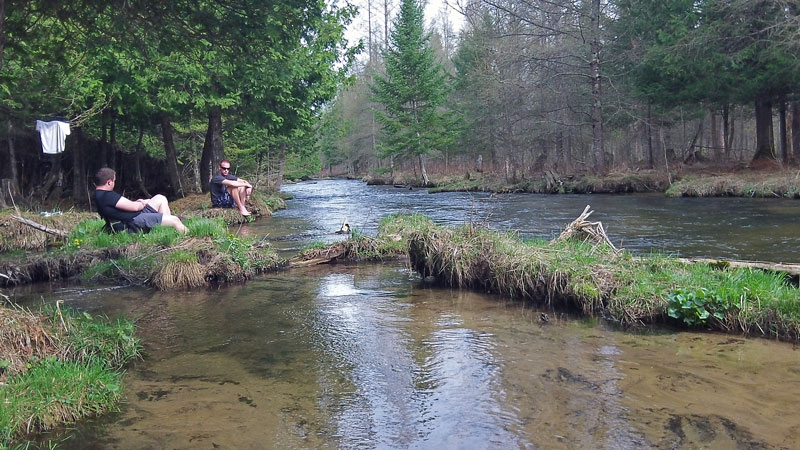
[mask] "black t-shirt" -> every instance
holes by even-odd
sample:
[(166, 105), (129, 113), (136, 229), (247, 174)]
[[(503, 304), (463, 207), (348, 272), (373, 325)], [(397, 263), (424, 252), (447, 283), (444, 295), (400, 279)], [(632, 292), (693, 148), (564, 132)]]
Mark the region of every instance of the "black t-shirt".
[(239, 179), (239, 178), (233, 175), (222, 175), (221, 173), (217, 172), (212, 178), (210, 182), (210, 190), (212, 202), (216, 201), (220, 197), (226, 192), (226, 187), (221, 183), (225, 180), (235, 181)]
[(122, 196), (114, 191), (98, 190), (96, 189), (94, 193), (94, 201), (99, 214), (105, 219), (112, 221), (117, 221), (128, 222), (140, 213), (140, 211), (133, 212), (131, 211), (126, 211), (116, 208), (116, 204)]

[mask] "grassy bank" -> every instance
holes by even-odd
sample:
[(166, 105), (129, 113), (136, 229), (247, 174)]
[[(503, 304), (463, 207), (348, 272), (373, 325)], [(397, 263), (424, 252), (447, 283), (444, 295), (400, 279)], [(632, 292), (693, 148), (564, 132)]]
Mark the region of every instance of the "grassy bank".
[(88, 417), (114, 410), (122, 396), (121, 369), (130, 359), (138, 357), (141, 347), (134, 333), (133, 323), (127, 320), (111, 321), (74, 312), (58, 307), (35, 313), (16, 307), (0, 306), (0, 368), (0, 383), (0, 448), (4, 448), (32, 433), (44, 431)]
[(190, 231), (185, 237), (171, 227), (156, 227), (147, 234), (107, 233), (102, 230), (104, 222), (98, 219), (86, 220), (77, 225), (63, 247), (49, 252), (33, 254), (6, 254), (0, 261), (0, 272), (6, 275), (0, 278), (0, 285), (14, 285), (78, 276), (87, 281), (142, 283), (164, 290), (243, 281), (258, 273), (279, 269), (286, 264), (265, 241), (231, 234), (222, 219), (189, 219), (185, 222)]
[(667, 173), (651, 171), (612, 173), (602, 177), (589, 175), (560, 177), (554, 175), (510, 181), (502, 177), (489, 174), (471, 173), (464, 175), (433, 178), (428, 186), (422, 186), (420, 181), (412, 177), (400, 175), (395, 179), (376, 177), (367, 177), (363, 180), (369, 184), (390, 184), (428, 188), (430, 193), (463, 191), (470, 192), (562, 194), (665, 192), (670, 197), (729, 197), (800, 198), (800, 171), (775, 169), (771, 170), (752, 170), (724, 173), (690, 172)]
[[(578, 239), (555, 241), (522, 241), (513, 233), (499, 233), (475, 226), (448, 228), (437, 226), (420, 215), (392, 215), (383, 220), (378, 237), (369, 239), (369, 246), (364, 247), (365, 237), (358, 236), (351, 244), (340, 243), (335, 245), (356, 247), (350, 254), (368, 254), (373, 259), (392, 257), (406, 251), (412, 267), (424, 277), (434, 277), (437, 283), (452, 287), (476, 289), (534, 302), (557, 309), (602, 318), (626, 326), (638, 326), (654, 324), (705, 329), (798, 341), (800, 337), (800, 290), (790, 284), (784, 275), (755, 269), (727, 268), (700, 263), (690, 264), (665, 255), (635, 256), (626, 252), (619, 252), (607, 246), (588, 243)], [(320, 254), (326, 249), (315, 249)]]
[[(12, 208), (0, 209), (0, 254), (42, 250), (49, 248), (59, 247), (63, 244), (61, 239), (23, 224), (12, 218), (18, 213)], [(225, 224), (234, 225), (245, 223), (247, 219), (240, 214), (237, 209), (211, 208), (209, 194), (193, 194), (171, 203), (173, 213), (189, 218), (221, 219)], [(20, 213), (22, 217), (45, 226), (70, 233), (75, 232), (77, 225), (85, 220), (95, 219), (99, 216), (94, 212), (70, 210), (45, 216), (37, 212), (24, 211)], [(269, 216), (275, 211), (287, 207), (282, 193), (256, 191), (247, 204), (255, 218)]]
[(689, 175), (671, 185), (666, 192), (667, 196), (678, 197), (743, 197), (786, 198), (800, 199), (800, 171), (780, 170), (782, 171), (708, 175), (703, 176), (695, 175)]
[(568, 193), (575, 194), (598, 193), (618, 193), (661, 192), (665, 191), (669, 185), (667, 174), (653, 172), (633, 173), (611, 174), (603, 177), (589, 176), (554, 178), (540, 177), (509, 182), (501, 177), (480, 174), (458, 177), (449, 177), (433, 180), (434, 187), (429, 188), (430, 193), (460, 191), (506, 193)]

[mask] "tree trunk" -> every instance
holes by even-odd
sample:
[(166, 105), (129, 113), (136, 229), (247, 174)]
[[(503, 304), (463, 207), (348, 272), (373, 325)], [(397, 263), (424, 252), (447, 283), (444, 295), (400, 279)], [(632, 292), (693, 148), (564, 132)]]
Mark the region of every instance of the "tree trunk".
[(280, 190), (284, 174), (284, 166), (286, 155), (286, 142), (281, 142), (279, 146), (280, 149), (279, 154), (279, 166), (277, 178), (275, 183), (274, 190), (276, 191)]
[(648, 153), (648, 165), (651, 170), (655, 167), (655, 160), (652, 142), (652, 116), (651, 105), (648, 101), (647, 110), (647, 117), (646, 130)]
[(791, 126), (792, 148), (792, 156), (794, 160), (800, 158), (800, 102), (796, 101), (792, 103), (792, 119)]
[(82, 159), (81, 155), (84, 144), (84, 140), (79, 138), (81, 134), (77, 128), (73, 134), (75, 137), (75, 143), (71, 146), (73, 175), (72, 180), (72, 195), (73, 199), (76, 203), (83, 200), (83, 195), (85, 191), (85, 187), (86, 183), (83, 177)]
[(770, 99), (766, 96), (757, 98), (755, 104), (756, 126), (756, 152), (752, 160), (753, 161), (768, 159), (775, 159), (774, 145), (772, 139), (772, 107)]
[(63, 175), (61, 163), (62, 153), (59, 153), (54, 155), (47, 155), (51, 156), (52, 164), (50, 170), (46, 176), (39, 193), (43, 201), (47, 199), (53, 201), (60, 199), (63, 182)]
[(209, 121), (200, 164), (200, 173), (201, 187), (203, 192), (208, 192), (210, 180), (217, 165), (225, 158), (221, 130), (222, 126), (221, 111), (220, 107), (212, 107), (209, 111)]
[(19, 192), (19, 183), (18, 168), (13, 136), (13, 127), (10, 117), (7, 121), (7, 131), (8, 147), (10, 172), (9, 173), (11, 186), (14, 192)]
[(424, 186), (428, 186), (429, 184), (429, 180), (425, 166), (423, 156), (419, 154), (418, 159), (420, 170), (421, 175), (423, 180)]
[(4, 50), (5, 36), (5, 15), (4, 0), (0, 0), (0, 72), (2, 71), (3, 63)]
[(592, 85), (592, 108), (591, 112), (592, 132), (592, 150), (596, 165), (595, 171), (600, 174), (605, 174), (606, 170), (603, 135), (603, 119), (601, 95), (600, 52), (600, 0), (592, 0), (591, 20), (592, 26), (591, 31), (592, 35), (591, 48), (591, 60), (590, 64)]
[(184, 196), (177, 164), (177, 157), (174, 143), (171, 123), (169, 118), (165, 113), (161, 117), (161, 125), (166, 157), (167, 172), (174, 196), (179, 198)]
[(786, 104), (785, 100), (781, 99), (779, 106), (779, 143), (781, 160), (784, 165), (788, 164), (789, 160), (788, 149), (787, 135), (786, 118)]
[(726, 161), (730, 159), (730, 152), (732, 141), (733, 134), (732, 133), (732, 123), (730, 113), (729, 105), (725, 104), (723, 108), (722, 116), (723, 120), (723, 135), (724, 157)]
[(103, 110), (101, 117), (101, 129), (100, 156), (100, 168), (108, 167), (108, 158), (107, 154), (108, 140), (107, 128), (108, 124), (109, 110)]
[(718, 123), (717, 118), (717, 114), (715, 110), (711, 108), (710, 112), (711, 140), (711, 145), (714, 157), (714, 161), (718, 163), (721, 158), (722, 150), (722, 145), (720, 141), (720, 136)]
[(134, 159), (134, 175), (136, 183), (142, 193), (147, 197), (152, 197), (145, 185), (142, 178), (141, 169), (141, 159), (143, 155), (143, 142), (144, 126), (140, 125), (139, 130), (139, 135), (136, 148)]
[(116, 116), (113, 112), (109, 115), (110, 123), (110, 130), (109, 135), (110, 135), (108, 151), (108, 159), (109, 167), (117, 171), (117, 177), (120, 178), (120, 174), (125, 176), (128, 174), (121, 174), (121, 170), (117, 166), (116, 149), (117, 145), (116, 138)]

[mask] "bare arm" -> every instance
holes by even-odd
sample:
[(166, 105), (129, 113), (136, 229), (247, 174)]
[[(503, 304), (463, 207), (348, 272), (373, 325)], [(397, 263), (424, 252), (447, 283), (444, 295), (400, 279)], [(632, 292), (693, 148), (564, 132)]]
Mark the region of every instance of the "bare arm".
[(222, 181), (223, 186), (238, 187), (252, 187), (248, 181), (242, 179), (234, 180), (227, 180), (227, 179)]
[(146, 205), (146, 201), (142, 200), (131, 201), (123, 196), (118, 201), (115, 206), (116, 208), (124, 211), (137, 212), (142, 210)]

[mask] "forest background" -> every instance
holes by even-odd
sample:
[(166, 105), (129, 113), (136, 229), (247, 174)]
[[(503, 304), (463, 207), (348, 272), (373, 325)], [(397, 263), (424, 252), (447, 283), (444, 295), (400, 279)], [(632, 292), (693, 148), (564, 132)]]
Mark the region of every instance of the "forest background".
[[(238, 175), (275, 189), (284, 177), (294, 179), (321, 173), (357, 177), (410, 175), (416, 178), (480, 171), (513, 180), (540, 177), (546, 171), (567, 175), (621, 171), (668, 171), (693, 166), (719, 170), (790, 167), (800, 156), (800, 0), (450, 0), (464, 22), (457, 33), (447, 13), (424, 25), (421, 5), (411, 0), (360, 0), (360, 17), (368, 17), (361, 44), (346, 41), (344, 32), (356, 13), (355, 5), (304, 0), (128, 1), (79, 0), (72, 2), (0, 0), (0, 151), (2, 190), (35, 204), (87, 204), (93, 172), (104, 164), (117, 169), (123, 188), (130, 193), (163, 192), (173, 198), (205, 190), (219, 159), (231, 158)], [(69, 120), (73, 130), (62, 155), (43, 155), (34, 125), (36, 120)], [(423, 103), (428, 119), (412, 126), (399, 119)], [(407, 90), (423, 96), (397, 100), (403, 81)], [(434, 82), (413, 85), (414, 73), (424, 73)], [(403, 57), (418, 56), (413, 69)]]

